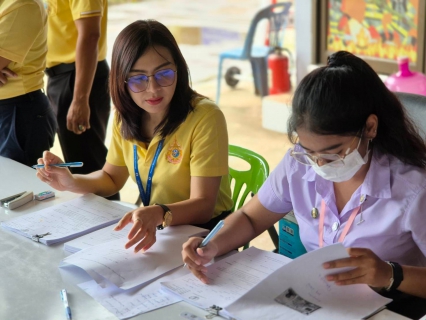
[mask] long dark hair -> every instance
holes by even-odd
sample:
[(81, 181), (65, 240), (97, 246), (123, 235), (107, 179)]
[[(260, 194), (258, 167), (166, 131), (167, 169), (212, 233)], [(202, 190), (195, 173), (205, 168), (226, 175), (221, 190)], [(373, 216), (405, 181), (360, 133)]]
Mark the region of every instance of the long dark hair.
[(426, 146), (424, 141), (420, 136), (417, 128), (407, 115), (405, 109), (395, 95), (389, 91), (373, 69), (363, 60), (348, 52), (340, 51), (329, 56), (327, 66), (318, 68), (306, 76), (299, 85), (294, 95), (292, 103), (292, 114), (288, 123), (288, 132), (291, 142), (295, 144), (297, 139), (294, 134), (300, 126), (316, 134), (327, 135), (357, 135), (364, 126), (369, 115), (374, 114), (378, 117), (377, 137), (373, 140), (374, 148), (384, 154), (393, 155), (403, 162), (426, 169)]
[(113, 48), (110, 79), (109, 84), (112, 100), (117, 112), (117, 120), (121, 124), (121, 132), (124, 138), (128, 140), (135, 139), (144, 142), (149, 142), (149, 138), (142, 135), (141, 124), (141, 119), (145, 111), (137, 105), (132, 99), (129, 93), (125, 82), (132, 67), (148, 48), (154, 48), (155, 45), (165, 47), (170, 51), (177, 69), (177, 78), (176, 88), (169, 107), (168, 112), (164, 119), (155, 129), (163, 137), (167, 136), (177, 129), (187, 116), (193, 109), (191, 102), (195, 97), (203, 97), (195, 92), (190, 86), (189, 73), (188, 67), (184, 58), (172, 34), (164, 25), (157, 21), (153, 20), (138, 20), (129, 25), (120, 32), (114, 44)]

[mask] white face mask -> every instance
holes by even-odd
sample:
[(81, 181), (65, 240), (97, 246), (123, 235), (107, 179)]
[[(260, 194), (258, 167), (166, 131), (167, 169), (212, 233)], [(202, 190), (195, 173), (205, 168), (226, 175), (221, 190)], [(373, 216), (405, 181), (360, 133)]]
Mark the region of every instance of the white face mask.
[(344, 159), (344, 164), (341, 166), (333, 166), (333, 162), (320, 166), (308, 158), (311, 163), (314, 170), (317, 174), (327, 180), (334, 182), (341, 182), (350, 180), (359, 170), (362, 166), (367, 163), (370, 150), (367, 151), (363, 159), (358, 151), (359, 146), (361, 141), (361, 138), (356, 149), (351, 153), (347, 155)]

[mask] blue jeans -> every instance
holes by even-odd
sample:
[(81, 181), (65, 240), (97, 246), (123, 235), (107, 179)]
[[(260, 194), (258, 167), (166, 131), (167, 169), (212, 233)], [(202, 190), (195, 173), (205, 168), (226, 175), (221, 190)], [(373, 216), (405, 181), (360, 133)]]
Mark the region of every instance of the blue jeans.
[(37, 159), (41, 157), (44, 150), (49, 150), (53, 145), (55, 135), (57, 126), (55, 116), (46, 96), (40, 89), (23, 95), (12, 98), (0, 100), (0, 156), (9, 158), (26, 165), (30, 166), (37, 163)]

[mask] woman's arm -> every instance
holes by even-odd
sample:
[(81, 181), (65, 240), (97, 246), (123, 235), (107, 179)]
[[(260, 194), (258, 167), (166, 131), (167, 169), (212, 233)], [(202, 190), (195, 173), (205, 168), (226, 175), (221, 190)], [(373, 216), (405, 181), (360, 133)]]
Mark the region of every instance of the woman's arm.
[(115, 166), (105, 162), (103, 169), (86, 175), (77, 174), (73, 175), (67, 168), (62, 168), (49, 166), (49, 164), (54, 164), (64, 162), (58, 157), (49, 151), (45, 151), (42, 158), (38, 160), (38, 164), (44, 164), (47, 166), (41, 169), (37, 169), (37, 177), (42, 181), (47, 183), (54, 189), (62, 191), (69, 191), (82, 194), (93, 193), (102, 196), (109, 196), (118, 192), (124, 185), (129, 175), (126, 167)]
[(218, 247), (218, 251), (217, 255), (221, 255), (242, 246), (269, 228), (286, 215), (284, 214), (278, 214), (268, 210), (260, 202), (256, 194), (252, 199), (239, 210), (229, 215), (225, 221), (225, 225), (212, 241)]
[(121, 190), (128, 179), (129, 175), (127, 167), (123, 166), (117, 166), (106, 163), (105, 164), (102, 170), (99, 170), (86, 175), (73, 175), (77, 183), (79, 190), (85, 191), (82, 193), (93, 193), (105, 197), (115, 194)]
[[(165, 203), (172, 213), (172, 220), (171, 225), (194, 224), (201, 224), (209, 221), (213, 215), (222, 177), (191, 177), (190, 194), (190, 199), (170, 204)], [(156, 227), (163, 223), (164, 210), (159, 206), (152, 206), (142, 207), (127, 213), (118, 223), (115, 230), (120, 230), (129, 223), (132, 222), (133, 226), (129, 233), (128, 237), (130, 240), (126, 243), (125, 248), (129, 248), (137, 244), (133, 251), (137, 252), (141, 250), (146, 251), (155, 243)]]
[[(323, 268), (330, 269), (348, 267), (355, 267), (352, 270), (327, 276), (327, 280), (334, 281), (337, 285), (366, 284), (378, 288), (385, 288), (389, 286), (392, 275), (392, 268), (389, 264), (377, 257), (370, 249), (360, 248), (347, 248), (350, 258), (341, 259), (325, 263)], [(403, 280), (397, 290), (424, 298), (426, 298), (426, 267), (402, 266), (403, 270)]]
[(225, 220), (224, 227), (218, 233), (209, 243), (206, 247), (198, 248), (203, 238), (190, 238), (183, 246), (182, 254), (183, 260), (187, 265), (194, 275), (198, 277), (202, 282), (207, 283), (207, 278), (205, 275), (206, 269), (204, 265), (216, 256), (224, 254), (247, 243), (282, 218), (286, 214), (277, 214), (266, 209), (260, 202), (256, 194), (252, 199), (239, 210), (229, 215)]

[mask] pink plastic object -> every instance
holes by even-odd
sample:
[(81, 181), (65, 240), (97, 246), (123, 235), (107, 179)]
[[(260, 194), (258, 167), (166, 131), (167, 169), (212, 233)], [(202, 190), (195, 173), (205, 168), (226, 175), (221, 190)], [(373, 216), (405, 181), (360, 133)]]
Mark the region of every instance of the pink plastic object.
[(410, 71), (409, 66), (409, 61), (408, 57), (399, 57), (398, 59), (399, 71), (396, 73), (391, 75), (385, 80), (385, 84), (388, 89), (392, 91), (399, 92), (403, 92), (417, 94), (426, 96), (426, 75), (419, 72), (414, 72)]

